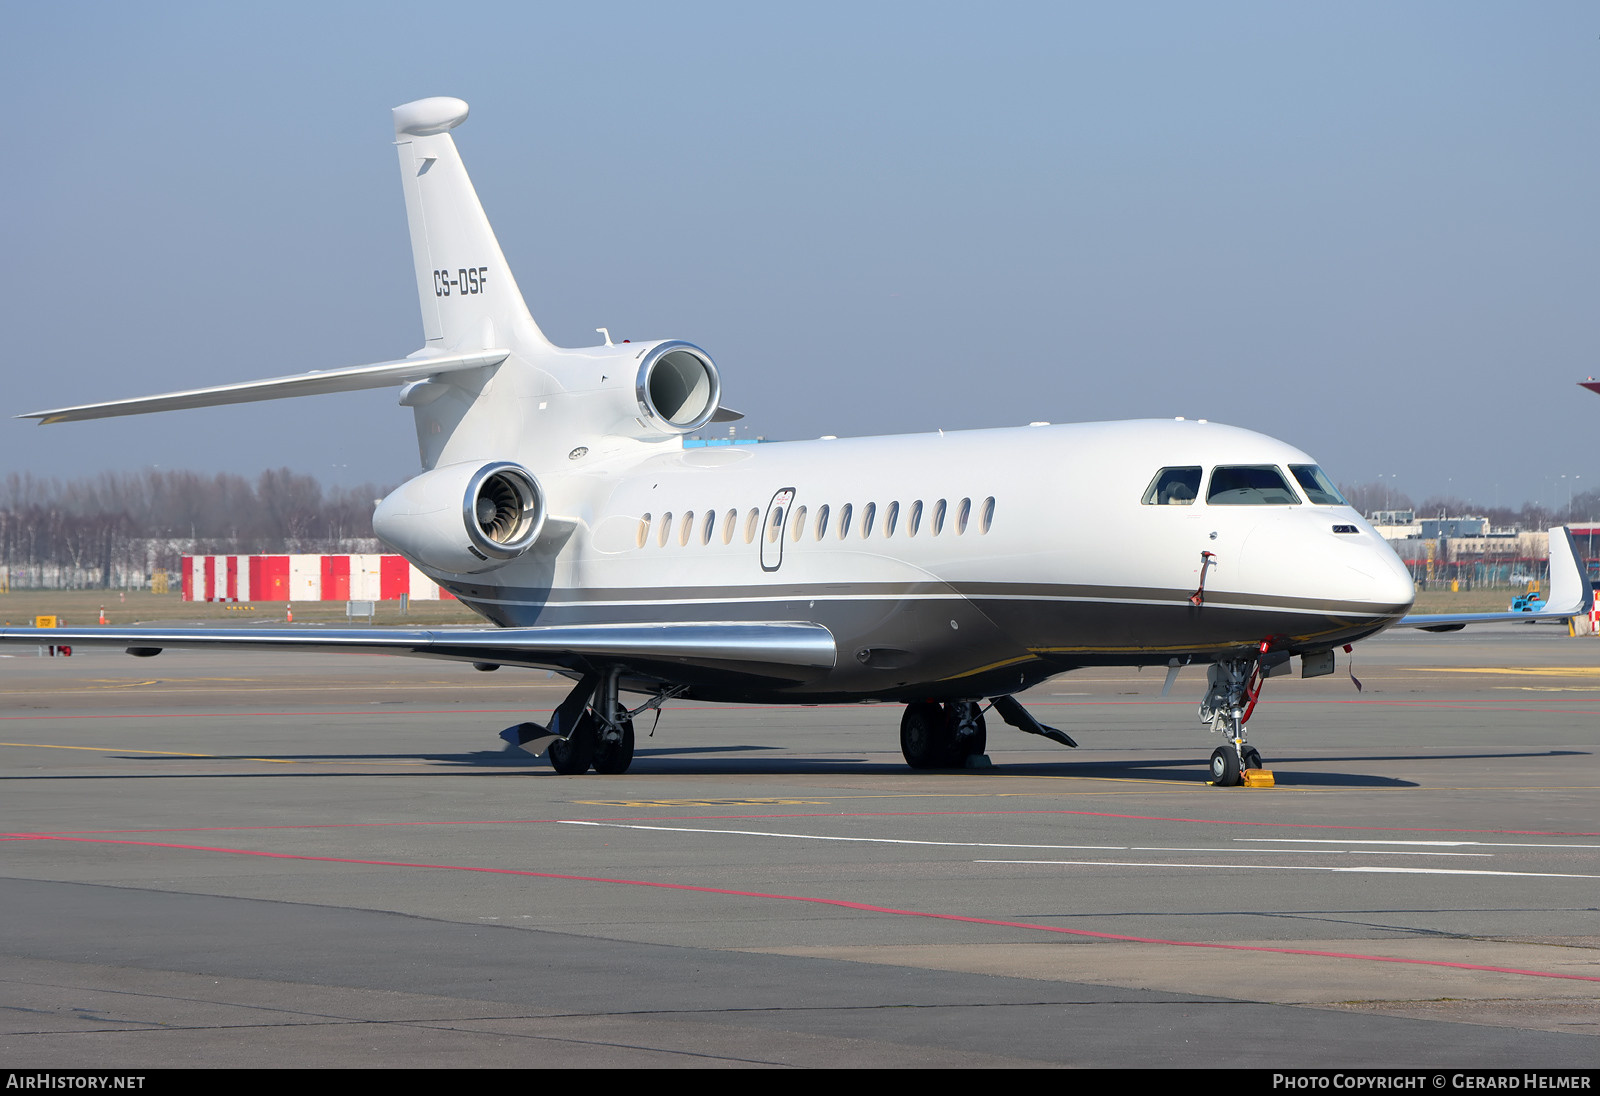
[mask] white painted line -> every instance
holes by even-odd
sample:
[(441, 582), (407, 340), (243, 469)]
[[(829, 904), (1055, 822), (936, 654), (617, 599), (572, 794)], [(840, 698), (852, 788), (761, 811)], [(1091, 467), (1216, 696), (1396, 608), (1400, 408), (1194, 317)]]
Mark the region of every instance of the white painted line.
[(1024, 844), (1016, 843), (955, 842), (786, 833), (759, 831), (731, 830), (608, 823), (574, 820), (557, 820), (562, 824), (663, 832), (692, 833), (708, 835), (729, 835), (794, 839), (839, 842), (951, 847), (1061, 849), (1099, 851), (1127, 851), (1125, 846)]
[(1379, 866), (1339, 867), (1316, 865), (1273, 865), (1225, 863), (1140, 862), (1040, 860), (979, 860), (973, 862), (989, 864), (1061, 866), (1174, 868), (1305, 871), (1319, 871), (1337, 873), (1394, 873), (1440, 875), (1495, 876), (1521, 878), (1545, 878), (1600, 879), (1600, 875), (1491, 871), (1487, 870), (1415, 868)]
[(1373, 845), (1377, 844), (1440, 847), (1453, 847), (1479, 844), (1473, 841), (1415, 840), (1324, 839), (1306, 838), (1255, 838), (1239, 837), (1233, 839), (1238, 842), (1291, 843), (1360, 845)]
[(1309, 838), (1234, 838), (1237, 842), (1338, 844), (1349, 845), (1393, 845), (1443, 847), (1538, 848), (1590, 850), (1600, 849), (1600, 845), (1588, 844), (1514, 842), (1446, 841), (1316, 839)]
[(1484, 852), (1458, 852), (1422, 850), (1342, 849), (1286, 849), (1238, 850), (1226, 847), (1177, 847), (1156, 846), (1152, 847), (1128, 847), (1128, 851), (1189, 852), (1210, 852), (1236, 854), (1245, 851), (1278, 855), (1368, 855), (1476, 857), (1491, 858), (1496, 854)]
[[(811, 834), (599, 822), (580, 820), (557, 820), (562, 824), (659, 832), (760, 837), (851, 843), (863, 843), (960, 848), (1004, 848), (1091, 851), (1136, 851), (1230, 853), (1236, 851), (1227, 848), (1143, 847), (1092, 845), (979, 842), (946, 841)], [(1492, 853), (1463, 853), (1362, 850), (1365, 855), (1419, 855), (1492, 857)], [(1284, 850), (1284, 855), (1293, 852), (1303, 855), (1355, 855), (1354, 850)]]

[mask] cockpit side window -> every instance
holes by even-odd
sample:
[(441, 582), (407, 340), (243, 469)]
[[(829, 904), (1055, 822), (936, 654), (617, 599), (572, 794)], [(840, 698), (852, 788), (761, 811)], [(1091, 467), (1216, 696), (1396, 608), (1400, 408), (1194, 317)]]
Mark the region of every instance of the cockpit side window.
[(1155, 476), (1142, 499), (1143, 505), (1191, 505), (1198, 495), (1202, 472), (1200, 466), (1163, 468)]
[(1348, 503), (1319, 466), (1311, 465), (1290, 465), (1289, 469), (1313, 505), (1325, 505), (1348, 506)]
[(1301, 501), (1285, 480), (1280, 470), (1273, 466), (1218, 466), (1212, 470), (1207, 499), (1209, 505), (1298, 505)]

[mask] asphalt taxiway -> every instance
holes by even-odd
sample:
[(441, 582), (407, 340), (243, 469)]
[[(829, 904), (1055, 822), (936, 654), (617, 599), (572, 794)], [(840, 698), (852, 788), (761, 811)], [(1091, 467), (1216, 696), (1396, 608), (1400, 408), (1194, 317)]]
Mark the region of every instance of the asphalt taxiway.
[(567, 684), (545, 675), (394, 658), (168, 653), (151, 660), (92, 650), (56, 660), (13, 649), (0, 663), (0, 1060), (15, 1067), (992, 1065), (1590, 1067), (1600, 1055), (1600, 642), (1550, 627), (1509, 626), (1442, 636), (1401, 634), (1367, 641), (1334, 677), (1271, 679), (1250, 734), (1278, 779), (1275, 789), (1213, 789), (1204, 784), (1212, 739), (1193, 717), (1204, 674), (1190, 670), (1163, 701), (1161, 671), (1088, 671), (1059, 678), (1023, 697), (1033, 712), (1081, 742), (1074, 752), (989, 722), (991, 769), (913, 774), (900, 760), (894, 706), (775, 709), (670, 704), (652, 738), (646, 715), (630, 774), (565, 778), (495, 738), (501, 727), (549, 713)]

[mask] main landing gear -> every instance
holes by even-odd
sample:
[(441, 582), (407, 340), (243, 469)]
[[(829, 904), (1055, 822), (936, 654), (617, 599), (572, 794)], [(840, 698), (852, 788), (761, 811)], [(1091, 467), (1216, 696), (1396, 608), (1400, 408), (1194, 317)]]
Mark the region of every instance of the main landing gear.
[(1254, 657), (1222, 660), (1211, 665), (1208, 671), (1208, 689), (1198, 711), (1200, 721), (1227, 738), (1227, 743), (1214, 750), (1210, 762), (1212, 785), (1226, 787), (1238, 785), (1244, 770), (1263, 768), (1261, 754), (1246, 741), (1246, 725), (1258, 702), (1264, 678), (1289, 660), (1288, 652), (1269, 652), (1264, 642), (1261, 651)]
[(984, 754), (986, 747), (986, 727), (982, 712), (976, 700), (941, 702), (925, 701), (908, 704), (902, 716), (900, 737), (903, 756), (913, 769), (966, 767), (968, 758)]
[[(901, 747), (907, 763), (915, 769), (968, 767), (972, 758), (983, 756), (986, 746), (984, 711), (976, 700), (961, 700), (942, 703), (930, 701), (915, 702), (907, 705), (901, 722)], [(1075, 749), (1078, 744), (1063, 732), (1039, 723), (1012, 695), (990, 697), (991, 709), (1010, 725), (1026, 733), (1042, 736)]]
[(564, 775), (580, 775), (592, 769), (596, 772), (613, 776), (629, 770), (635, 751), (634, 717), (685, 691), (683, 685), (663, 690), (636, 709), (630, 710), (619, 701), (620, 668), (613, 667), (585, 674), (553, 714), (548, 728), (530, 722), (511, 727), (501, 733), (503, 739), (536, 754), (546, 751), (553, 770)]
[(614, 775), (624, 773), (630, 767), (635, 747), (635, 738), (632, 720), (625, 715), (605, 726), (591, 709), (567, 739), (556, 738), (548, 747), (549, 762), (555, 771), (564, 775), (579, 775), (592, 768), (597, 773)]

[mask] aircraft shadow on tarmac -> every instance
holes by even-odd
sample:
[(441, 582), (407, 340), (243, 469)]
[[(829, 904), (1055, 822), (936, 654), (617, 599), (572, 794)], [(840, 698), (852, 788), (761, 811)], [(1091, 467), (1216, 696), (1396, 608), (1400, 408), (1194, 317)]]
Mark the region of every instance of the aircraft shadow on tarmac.
[[(640, 775), (681, 776), (749, 775), (754, 776), (811, 775), (913, 775), (900, 760), (883, 762), (860, 758), (795, 756), (783, 747), (737, 745), (712, 747), (666, 747), (635, 750), (633, 773)], [(1003, 756), (993, 767), (964, 770), (930, 770), (921, 775), (969, 775), (980, 778), (986, 771), (1011, 776), (1070, 777), (1190, 783), (1204, 783), (1210, 773), (1205, 758), (1093, 761), (1067, 757), (1053, 762), (1006, 762)], [(1411, 787), (1415, 782), (1366, 773), (1306, 772), (1275, 770), (1279, 786), (1358, 787)], [(543, 759), (513, 751), (452, 755), (432, 755), (428, 760), (469, 765), (544, 765)], [(773, 751), (781, 756), (748, 756), (755, 751)]]
[[(900, 760), (877, 761), (861, 757), (800, 757), (781, 746), (741, 744), (737, 745), (640, 748), (635, 753), (634, 775), (683, 776), (912, 775)], [(1296, 756), (1269, 766), (1279, 787), (1417, 787), (1419, 782), (1367, 772), (1306, 770), (1303, 766), (1333, 762), (1337, 764), (1525, 759), (1588, 756), (1589, 750), (1545, 750), (1541, 751), (1373, 755), (1358, 757)], [(932, 770), (920, 775), (982, 775), (988, 771), (1007, 775), (1191, 783), (1204, 783), (1210, 772), (1203, 758), (1120, 759), (1100, 761), (1067, 757), (1051, 762), (1008, 762), (1002, 753), (993, 767), (964, 770)], [(385, 765), (427, 763), (455, 768), (500, 769), (518, 773), (555, 775), (545, 759), (514, 748), (456, 753), (411, 753), (216, 755), (200, 760), (228, 763), (256, 761)], [(346, 769), (313, 772), (292, 767), (271, 772), (232, 772), (64, 775), (2, 775), (0, 780), (49, 780), (247, 778), (292, 776), (433, 775), (441, 770), (430, 767), (407, 773), (387, 772), (364, 774)], [(107, 754), (115, 759), (149, 764), (170, 763), (169, 757)]]

